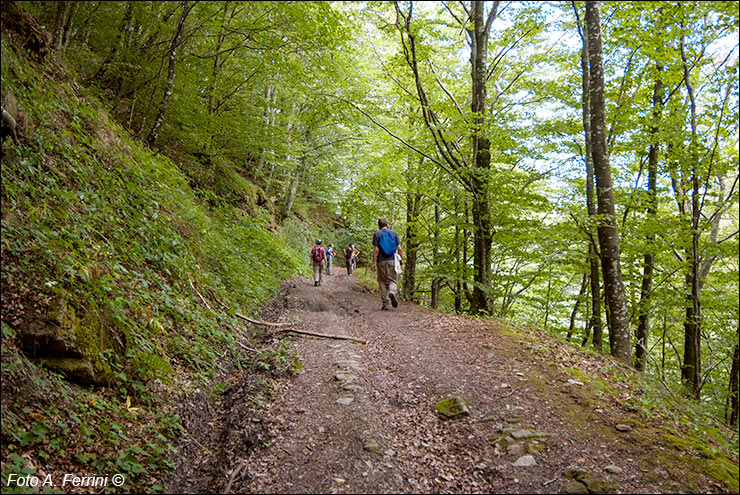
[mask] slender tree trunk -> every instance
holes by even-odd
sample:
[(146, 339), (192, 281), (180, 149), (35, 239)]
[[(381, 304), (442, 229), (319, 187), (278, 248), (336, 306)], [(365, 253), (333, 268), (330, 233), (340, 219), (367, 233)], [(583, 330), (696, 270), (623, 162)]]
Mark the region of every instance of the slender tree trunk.
[[(414, 190), (416, 186), (413, 186), (414, 178), (417, 174), (413, 165), (415, 159), (410, 153), (407, 160), (408, 168), (407, 180), (408, 188), (406, 195), (406, 227), (404, 256), (402, 297), (408, 301), (417, 301), (416, 293), (416, 280), (415, 276), (418, 252), (420, 243), (418, 232), (418, 220), (421, 195)], [(418, 165), (419, 169), (423, 163), (423, 157), (419, 159)]]
[[(307, 157), (305, 153), (301, 153), (297, 169), (291, 181), (285, 206), (282, 212), (282, 219), (286, 218), (291, 214), (293, 205), (296, 197), (300, 181), (307, 168)], [(306, 143), (310, 142), (311, 134), (310, 128), (306, 128), (304, 138), (304, 142)]]
[[(546, 331), (548, 328), (550, 307), (550, 303), (552, 284), (552, 270), (550, 265), (548, 272), (548, 280), (546, 301), (545, 310), (544, 323), (543, 327)], [(502, 313), (503, 316), (503, 310)]]
[(591, 321), (593, 321), (589, 319), (586, 325), (586, 327), (584, 332), (584, 336), (581, 342), (581, 347), (585, 347), (588, 342), (590, 336), (591, 328)]
[(661, 347), (661, 364), (660, 373), (661, 379), (665, 379), (665, 370), (666, 348), (666, 344), (667, 322), (667, 318), (664, 313), (662, 330)]
[(221, 9), (223, 9), (223, 18), (216, 37), (216, 42), (210, 80), (207, 89), (207, 113), (208, 117), (205, 131), (207, 137), (203, 141), (204, 151), (207, 155), (214, 145), (215, 137), (211, 130), (216, 108), (215, 97), (216, 84), (219, 79), (222, 68), (221, 51), (223, 45), (226, 37), (226, 31), (228, 20), (229, 2), (225, 2)]
[(56, 49), (61, 49), (63, 37), (64, 27), (70, 2), (66, 1), (59, 1), (57, 4), (57, 9), (53, 34), (52, 37), (52, 46)]
[(61, 47), (66, 47), (68, 43), (73, 21), (74, 16), (78, 6), (78, 1), (69, 2), (69, 8), (64, 26), (62, 35), (61, 40)]
[(282, 219), (286, 219), (291, 214), (293, 205), (296, 197), (299, 183), (306, 166), (306, 159), (305, 154), (302, 154), (300, 159), (298, 168), (291, 181), (284, 209), (281, 214)]
[[(101, 6), (102, 2), (96, 2), (95, 5), (90, 12), (86, 14), (81, 26), (77, 32), (77, 37), (82, 45), (87, 45), (89, 37), (90, 31), (89, 27), (92, 19), (97, 11)], [(81, 7), (86, 10), (86, 5), (84, 2)]]
[(432, 242), (432, 271), (434, 274), (431, 284), (431, 301), (430, 306), (433, 308), (438, 308), (441, 286), (441, 281), (438, 275), (439, 261), (439, 239), (440, 235), (439, 226), (440, 221), (439, 198), (438, 194), (436, 200), (434, 207), (435, 225)]
[[(635, 358), (635, 368), (642, 372), (645, 368), (648, 350), (648, 341), (650, 329), (650, 321), (649, 321), (652, 290), (654, 256), (652, 249), (655, 239), (651, 224), (647, 237), (648, 251), (644, 254), (643, 271), (640, 299), (638, 307), (639, 314), (636, 335)], [(650, 132), (652, 137), (648, 157), (648, 199), (647, 212), (648, 220), (654, 223), (657, 213), (657, 192), (656, 187), (659, 144), (657, 138), (659, 127), (659, 121), (662, 114), (663, 84), (660, 77), (661, 69), (659, 64), (656, 69), (658, 73), (654, 87), (653, 102), (653, 122)]]
[(686, 275), (686, 284), (688, 291), (686, 313), (684, 328), (684, 360), (682, 368), (682, 381), (688, 387), (695, 398), (699, 400), (701, 376), (701, 314), (699, 294), (700, 288), (700, 279), (699, 240), (700, 236), (699, 225), (700, 212), (699, 201), (698, 154), (696, 140), (697, 133), (696, 104), (687, 60), (685, 54), (684, 36), (682, 36), (680, 45), (684, 74), (684, 82), (686, 86), (690, 104), (691, 134), (691, 140), (689, 146), (689, 154), (691, 173), (691, 244), (687, 254), (689, 265), (689, 269)]
[(590, 79), (590, 99), (593, 158), (597, 189), (598, 213), (603, 220), (599, 223), (598, 231), (606, 296), (609, 309), (608, 314), (610, 325), (611, 354), (624, 362), (632, 364), (632, 359), (628, 313), (621, 271), (619, 241), (616, 223), (613, 189), (606, 138), (606, 127), (603, 66), (600, 15), (600, 5), (598, 1), (586, 1), (586, 15), (588, 28)]
[(589, 281), (591, 290), (591, 315), (590, 326), (593, 330), (592, 346), (601, 352), (603, 337), (603, 326), (601, 316), (601, 291), (599, 265), (599, 255), (596, 250), (595, 245), (595, 240), (592, 240), (589, 244), (588, 254), (590, 267)]
[(570, 342), (575, 327), (575, 323), (579, 307), (582, 301), (588, 285), (588, 274), (584, 272), (582, 279), (581, 288), (580, 286), (579, 294), (574, 305), (570, 318), (570, 323), (568, 332), (566, 336), (566, 340)]
[[(588, 25), (584, 21), (583, 25), (581, 58), (582, 76), (582, 117), (584, 132), (585, 154), (584, 158), (586, 165), (586, 195), (587, 211), (590, 219), (596, 219), (596, 210), (594, 198), (594, 188), (595, 178), (592, 151), (592, 137), (590, 117), (589, 72)], [(590, 270), (591, 308), (592, 315), (590, 322), (587, 326), (593, 328), (593, 346), (600, 351), (603, 335), (601, 316), (601, 297), (599, 267), (599, 257), (595, 245), (595, 239), (593, 234), (589, 232), (588, 258)], [(576, 16), (578, 21), (579, 17), (576, 9)]]
[(190, 10), (190, 8), (187, 1), (183, 1), (181, 14), (175, 30), (175, 34), (168, 46), (168, 56), (169, 60), (168, 67), (168, 76), (164, 94), (153, 126), (146, 140), (150, 146), (155, 143), (161, 129), (168, 106), (171, 95), (174, 88), (174, 83), (176, 71), (177, 54), (185, 22)]
[[(468, 261), (468, 244), (469, 232), (467, 227), (463, 229), (462, 254), (463, 252), (462, 261), (462, 289), (468, 303), (472, 303), (472, 295), (469, 290), (468, 285), (468, 274), (469, 270)], [(465, 226), (469, 225), (470, 219), (469, 208), (466, 200), (465, 202), (464, 209)]]
[[(462, 301), (462, 285), (461, 281), (465, 275), (461, 267), (461, 251), (460, 247), (461, 243), (460, 234), (461, 234), (459, 225), (456, 221), (454, 239), (455, 245), (455, 276), (456, 281), (455, 284), (454, 306), (456, 314), (459, 314), (463, 312)], [(459, 199), (456, 192), (454, 198), (455, 214), (455, 218), (459, 218)]]
[(225, 2), (221, 8), (223, 9), (223, 18), (216, 37), (216, 44), (214, 52), (215, 53), (211, 72), (211, 79), (210, 79), (207, 91), (207, 109), (209, 117), (213, 117), (215, 110), (215, 93), (216, 83), (220, 75), (221, 69), (221, 60), (220, 53), (226, 37), (226, 30), (228, 19), (229, 2)]
[[(266, 135), (269, 135), (276, 122), (275, 115), (275, 107), (273, 106), (276, 101), (276, 95), (274, 86), (268, 84), (265, 87), (265, 110), (263, 116), (264, 127)], [(272, 181), (275, 167), (274, 160), (271, 160), (264, 187), (266, 196), (270, 198), (272, 194)], [(266, 147), (260, 144), (259, 162), (258, 162), (260, 170), (264, 169), (267, 163), (266, 156)]]
[(409, 191), (406, 195), (406, 226), (403, 273), (403, 288), (402, 296), (406, 301), (419, 302), (416, 293), (416, 278), (415, 278), (418, 253), (420, 242), (417, 232), (418, 228), (417, 224), (419, 212), (419, 208), (420, 194)]

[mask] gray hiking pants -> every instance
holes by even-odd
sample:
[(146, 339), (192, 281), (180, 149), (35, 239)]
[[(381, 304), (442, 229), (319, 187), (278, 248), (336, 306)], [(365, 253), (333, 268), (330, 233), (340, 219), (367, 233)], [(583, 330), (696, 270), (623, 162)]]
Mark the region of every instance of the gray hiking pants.
[(395, 297), (397, 289), (397, 274), (395, 270), (395, 260), (391, 259), (392, 260), (380, 261), (377, 264), (377, 280), (378, 280), (382, 304), (387, 307), (390, 303), (389, 294), (393, 293)]
[(313, 276), (314, 282), (319, 282), (319, 284), (322, 280), (322, 273), (324, 265), (324, 261), (318, 262), (314, 260), (313, 263)]

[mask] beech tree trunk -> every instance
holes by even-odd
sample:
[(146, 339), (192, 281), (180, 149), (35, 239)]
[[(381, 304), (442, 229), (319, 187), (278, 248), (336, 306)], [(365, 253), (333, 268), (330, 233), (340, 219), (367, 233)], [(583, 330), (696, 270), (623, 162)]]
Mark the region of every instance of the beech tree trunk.
[(690, 391), (694, 398), (699, 399), (700, 394), (701, 374), (701, 311), (699, 295), (700, 289), (700, 279), (699, 240), (700, 236), (699, 225), (700, 212), (699, 199), (698, 154), (696, 140), (697, 132), (696, 105), (689, 67), (685, 54), (684, 36), (682, 36), (680, 46), (683, 64), (684, 78), (690, 105), (691, 138), (688, 152), (691, 173), (690, 220), (691, 243), (686, 252), (689, 268), (686, 274), (687, 302), (685, 313), (684, 331), (684, 360), (681, 371), (682, 381)]
[[(466, 245), (465, 239), (461, 239), (461, 230), (459, 224), (456, 222), (454, 238), (455, 240), (456, 273), (454, 304), (455, 312), (460, 315), (463, 311), (463, 290), (461, 280), (465, 279), (463, 263), (465, 253), (461, 248), (461, 244)], [(454, 198), (455, 214), (455, 218), (458, 218), (460, 214), (460, 208), (458, 195), (455, 193)]]
[(190, 10), (190, 8), (187, 1), (183, 1), (181, 15), (176, 26), (174, 37), (170, 42), (168, 46), (168, 72), (167, 81), (164, 94), (153, 126), (145, 141), (151, 146), (156, 142), (166, 113), (171, 95), (173, 90), (176, 71), (177, 54), (185, 22)]
[(592, 153), (597, 189), (598, 213), (601, 219), (598, 229), (598, 233), (606, 298), (609, 311), (611, 354), (626, 363), (632, 364), (631, 342), (626, 297), (621, 273), (619, 239), (617, 230), (613, 189), (606, 137), (606, 125), (603, 63), (600, 18), (600, 3), (596, 1), (586, 1), (586, 19), (588, 27), (588, 40), (590, 76), (589, 92), (590, 100), (592, 140)]
[(61, 39), (60, 47), (66, 47), (68, 43), (69, 39), (70, 31), (71, 33), (73, 19), (78, 6), (78, 1), (73, 1), (69, 3), (69, 7), (67, 13), (65, 22), (62, 34)]
[[(582, 73), (582, 118), (584, 130), (584, 139), (585, 149), (584, 158), (586, 165), (587, 178), (586, 185), (586, 199), (588, 215), (590, 219), (596, 218), (596, 211), (594, 199), (594, 188), (595, 178), (592, 151), (592, 137), (590, 117), (589, 72), (588, 25), (584, 21), (581, 35), (582, 41), (581, 59)], [(599, 270), (599, 259), (596, 247), (596, 242), (593, 235), (589, 232), (588, 260), (590, 269), (591, 307), (591, 318), (586, 327), (593, 330), (593, 344), (595, 349), (600, 350), (603, 337), (603, 332), (601, 318), (601, 294)], [(576, 10), (576, 16), (578, 21), (578, 14)]]
[[(638, 325), (636, 333), (635, 358), (635, 368), (641, 371), (645, 369), (646, 360), (648, 349), (648, 341), (650, 326), (649, 320), (652, 291), (654, 255), (650, 249), (655, 240), (655, 235), (650, 231), (647, 236), (648, 250), (644, 255), (643, 266), (643, 274), (638, 312)], [(647, 214), (649, 220), (655, 220), (657, 213), (657, 192), (656, 187), (659, 143), (657, 141), (659, 126), (658, 122), (662, 113), (663, 84), (659, 76), (661, 69), (658, 64), (658, 76), (654, 85), (653, 102), (653, 124), (650, 131), (652, 137), (648, 157), (648, 197)]]
[(438, 307), (441, 287), (441, 280), (438, 275), (437, 272), (439, 265), (439, 238), (440, 234), (439, 227), (440, 219), (439, 198), (439, 194), (436, 195), (434, 208), (435, 228), (433, 233), (432, 246), (432, 270), (435, 275), (431, 282), (431, 299), (430, 306), (435, 309)]
[[(472, 172), (472, 210), (474, 227), (474, 284), (471, 305), (471, 314), (491, 313), (490, 301), (486, 290), (491, 284), (491, 257), (490, 252), (493, 236), (493, 228), (490, 213), (489, 182), (490, 160), (490, 142), (483, 133), (485, 122), (488, 37), (490, 26), (484, 16), (485, 1), (473, 1), (471, 12), (473, 24), (471, 54), (471, 69), (472, 95), (471, 110), (473, 114), (473, 135), (472, 139), (474, 168)], [(495, 16), (496, 2), (493, 12)]]
[(420, 195), (415, 193), (408, 192), (406, 196), (407, 209), (406, 214), (406, 227), (404, 255), (402, 296), (406, 301), (419, 302), (416, 293), (416, 277), (415, 279), (417, 259), (420, 242), (417, 232), (417, 227), (416, 223), (419, 213), (419, 205)]
[[(291, 180), (284, 208), (281, 213), (281, 217), (284, 221), (291, 214), (293, 205), (296, 197), (300, 181), (307, 167), (307, 157), (305, 152), (303, 152), (298, 161), (298, 165), (296, 171)], [(306, 129), (305, 134), (305, 142), (309, 142), (310, 138), (310, 129)]]
[(69, 6), (69, 1), (59, 1), (57, 4), (57, 9), (52, 40), (52, 46), (56, 49), (61, 49), (63, 37), (64, 27)]
[[(420, 211), (420, 205), (421, 195), (413, 190), (411, 184), (416, 174), (413, 165), (414, 160), (413, 156), (409, 155), (407, 162), (408, 163), (407, 178), (409, 185), (406, 195), (406, 226), (404, 256), (402, 296), (405, 300), (409, 301), (418, 302), (416, 295), (416, 278), (415, 278), (417, 258), (419, 246), (421, 241), (418, 234), (418, 218)], [(421, 167), (424, 159), (423, 157), (419, 159), (418, 166)]]

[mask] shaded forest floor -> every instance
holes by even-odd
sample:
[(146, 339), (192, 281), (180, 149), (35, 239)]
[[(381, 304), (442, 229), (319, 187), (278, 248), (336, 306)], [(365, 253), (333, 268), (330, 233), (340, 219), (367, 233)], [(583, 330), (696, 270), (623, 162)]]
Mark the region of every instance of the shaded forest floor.
[[(297, 322), (295, 328), (328, 334), (349, 335), (367, 340), (367, 344), (304, 336), (290, 337), (304, 365), (297, 376), (273, 382), (276, 394), (262, 415), (254, 412), (254, 378), (236, 375), (231, 386), (215, 399), (198, 401), (183, 415), (188, 432), (180, 447), (190, 461), (177, 467), (177, 476), (166, 486), (169, 492), (348, 493), (654, 493), (679, 492), (728, 493), (734, 490), (703, 474), (712, 471), (713, 461), (680, 443), (679, 425), (637, 411), (633, 372), (606, 357), (580, 350), (541, 332), (473, 318), (443, 314), (402, 301), (395, 310), (382, 311), (379, 295), (358, 290), (357, 278), (339, 268), (317, 288), (309, 277), (297, 278), (286, 284), (266, 319)], [(435, 402), (457, 396), (466, 402), (470, 415), (444, 420), (435, 415)]]

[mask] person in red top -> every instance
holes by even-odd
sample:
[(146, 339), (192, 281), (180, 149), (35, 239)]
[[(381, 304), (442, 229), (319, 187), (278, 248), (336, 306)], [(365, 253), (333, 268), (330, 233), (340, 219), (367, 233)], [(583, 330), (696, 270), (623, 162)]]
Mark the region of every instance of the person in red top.
[(326, 259), (326, 253), (325, 249), (321, 245), (323, 240), (317, 239), (315, 245), (311, 251), (311, 264), (313, 268), (313, 275), (315, 286), (321, 285), (322, 279), (322, 274), (324, 266)]

